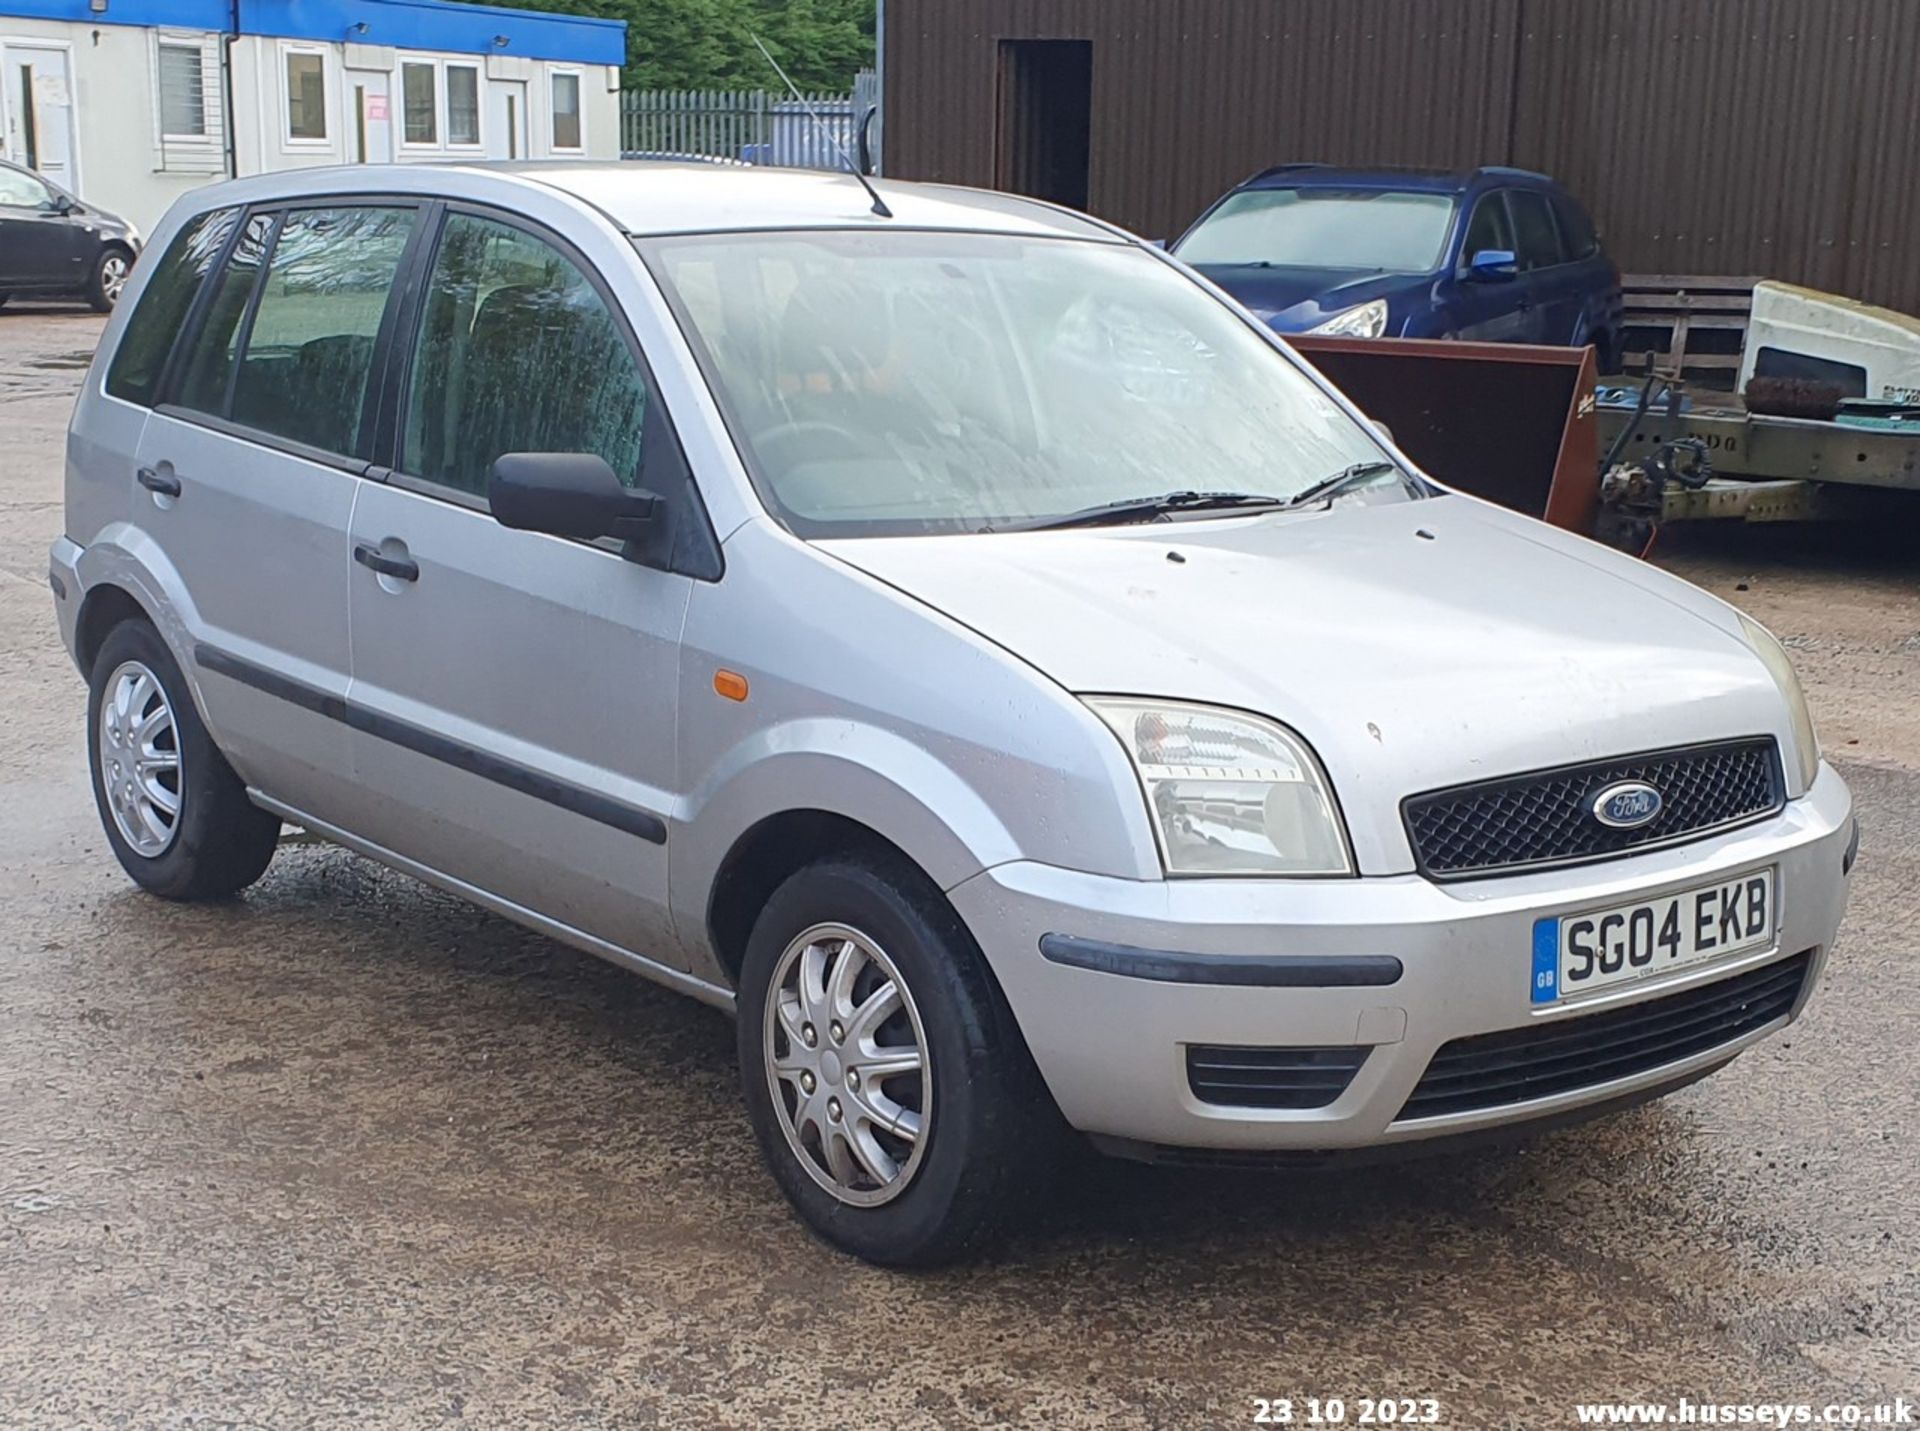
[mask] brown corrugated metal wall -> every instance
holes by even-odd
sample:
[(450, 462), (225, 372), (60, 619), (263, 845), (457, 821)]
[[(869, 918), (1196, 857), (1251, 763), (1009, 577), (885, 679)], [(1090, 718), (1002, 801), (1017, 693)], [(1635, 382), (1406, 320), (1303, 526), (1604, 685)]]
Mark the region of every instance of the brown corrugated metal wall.
[(1173, 237), (1220, 191), (1268, 164), (1289, 160), (1453, 166), (1509, 162), (1555, 174), (1590, 203), (1622, 268), (1641, 273), (1755, 274), (1783, 277), (1916, 312), (1920, 306), (1920, 0), (884, 0), (887, 171), (894, 176), (991, 185), (995, 170), (999, 41), (1006, 39), (1086, 39), (1093, 43), (1090, 209), (1147, 235)]

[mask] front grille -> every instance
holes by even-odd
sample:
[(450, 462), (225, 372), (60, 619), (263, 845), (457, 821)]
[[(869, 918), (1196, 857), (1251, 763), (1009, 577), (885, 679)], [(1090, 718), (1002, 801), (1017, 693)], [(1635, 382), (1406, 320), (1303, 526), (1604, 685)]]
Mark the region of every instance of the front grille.
[(1452, 1040), (1438, 1051), (1398, 1117), (1405, 1120), (1505, 1106), (1588, 1087), (1675, 1063), (1735, 1040), (1788, 1013), (1806, 980), (1812, 956), (1810, 950), (1734, 977), (1620, 1009), (1543, 1023), (1537, 1026)]
[[(1770, 736), (1666, 751), (1548, 770), (1412, 796), (1403, 802), (1403, 815), (1420, 871), (1434, 878), (1463, 878), (1538, 866), (1602, 859), (1645, 847), (1676, 842), (1765, 816), (1783, 806), (1784, 791), (1775, 741)], [(1617, 829), (1601, 823), (1590, 809), (1595, 794), (1620, 781), (1643, 781), (1661, 792), (1662, 806), (1652, 822), (1635, 829)]]
[(1364, 1046), (1270, 1048), (1188, 1045), (1186, 1058), (1190, 1089), (1199, 1100), (1214, 1105), (1272, 1109), (1310, 1109), (1328, 1106), (1348, 1087), (1371, 1048)]

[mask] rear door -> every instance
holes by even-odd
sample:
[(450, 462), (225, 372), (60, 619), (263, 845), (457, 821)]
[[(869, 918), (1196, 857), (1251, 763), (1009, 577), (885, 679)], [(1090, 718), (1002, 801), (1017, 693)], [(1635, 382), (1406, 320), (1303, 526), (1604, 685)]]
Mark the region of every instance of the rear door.
[[(678, 649), (692, 578), (625, 559), (617, 547), (507, 529), (494, 522), (485, 499), (489, 467), (504, 452), (590, 452), (604, 457), (624, 482), (678, 493), (693, 504), (678, 447), (633, 338), (597, 274), (560, 236), (507, 215), (450, 207), (422, 276), (394, 391), (390, 478), (367, 484), (353, 515), (351, 605), (355, 773), (364, 798), (354, 826), (382, 845), (486, 895), (669, 965), (684, 967), (667, 916), (667, 821), (675, 782)], [(705, 520), (690, 508), (675, 508), (671, 520)]]
[(1523, 285), (1529, 307), (1526, 324), (1528, 342), (1565, 346), (1573, 341), (1580, 321), (1584, 297), (1578, 268), (1567, 261), (1547, 193), (1536, 189), (1516, 188), (1508, 192)]
[(209, 284), (140, 442), (134, 499), (139, 521), (185, 589), (182, 612), (209, 725), (247, 783), (301, 813), (333, 820), (350, 806), (350, 749), (341, 711), (348, 680), (347, 600), (349, 519), (364, 471), (374, 359), (397, 271), (421, 217), (418, 204), (357, 201), (253, 212), (244, 217), (217, 279)]
[(1618, 272), (1603, 250), (1594, 223), (1583, 207), (1568, 194), (1557, 192), (1552, 195), (1552, 205), (1571, 273), (1580, 298), (1580, 316), (1572, 339), (1578, 343), (1596, 343), (1609, 350), (1620, 318), (1621, 298)]

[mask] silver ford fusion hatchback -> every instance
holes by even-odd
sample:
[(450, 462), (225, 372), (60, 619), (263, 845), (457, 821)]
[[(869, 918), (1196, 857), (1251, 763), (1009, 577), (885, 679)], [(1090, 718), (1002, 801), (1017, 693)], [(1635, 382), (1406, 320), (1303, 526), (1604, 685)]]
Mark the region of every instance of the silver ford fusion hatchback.
[(579, 163), (562, 167), (307, 170), (203, 188), (174, 206), (109, 325), (75, 413), (51, 583), (64, 636), (88, 684), (91, 775), (108, 840), (137, 883), (168, 899), (226, 897), (261, 875), (288, 820), (736, 1014), (744, 1097), (767, 1164), (807, 1224), (864, 1258), (905, 1265), (964, 1255), (1020, 1208), (1071, 1129), (1131, 1157), (1232, 1159), (1415, 1145), (1587, 1115), (1662, 1093), (1720, 1067), (1803, 1009), (1841, 922), (1856, 825), (1780, 645), (1740, 613), (1655, 569), (1431, 483), (1261, 325), (1167, 257), (1092, 219), (1001, 195), (884, 184), (885, 216), (846, 175)]

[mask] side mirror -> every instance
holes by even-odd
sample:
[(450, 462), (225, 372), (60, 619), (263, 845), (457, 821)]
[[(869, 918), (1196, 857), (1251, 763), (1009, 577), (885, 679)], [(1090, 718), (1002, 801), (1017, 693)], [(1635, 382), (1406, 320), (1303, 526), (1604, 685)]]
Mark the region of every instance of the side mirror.
[(1369, 417), (1368, 421), (1381, 438), (1390, 446), (1396, 445), (1394, 434), (1389, 425), (1380, 419)]
[(651, 492), (623, 487), (607, 462), (598, 455), (582, 453), (515, 453), (502, 455), (489, 469), (488, 496), (494, 518), (505, 527), (587, 540), (607, 536), (632, 541), (643, 536), (663, 514), (661, 499)]
[(1472, 280), (1484, 282), (1502, 282), (1516, 278), (1519, 272), (1516, 253), (1504, 250), (1482, 250), (1474, 253), (1469, 260), (1467, 276)]

